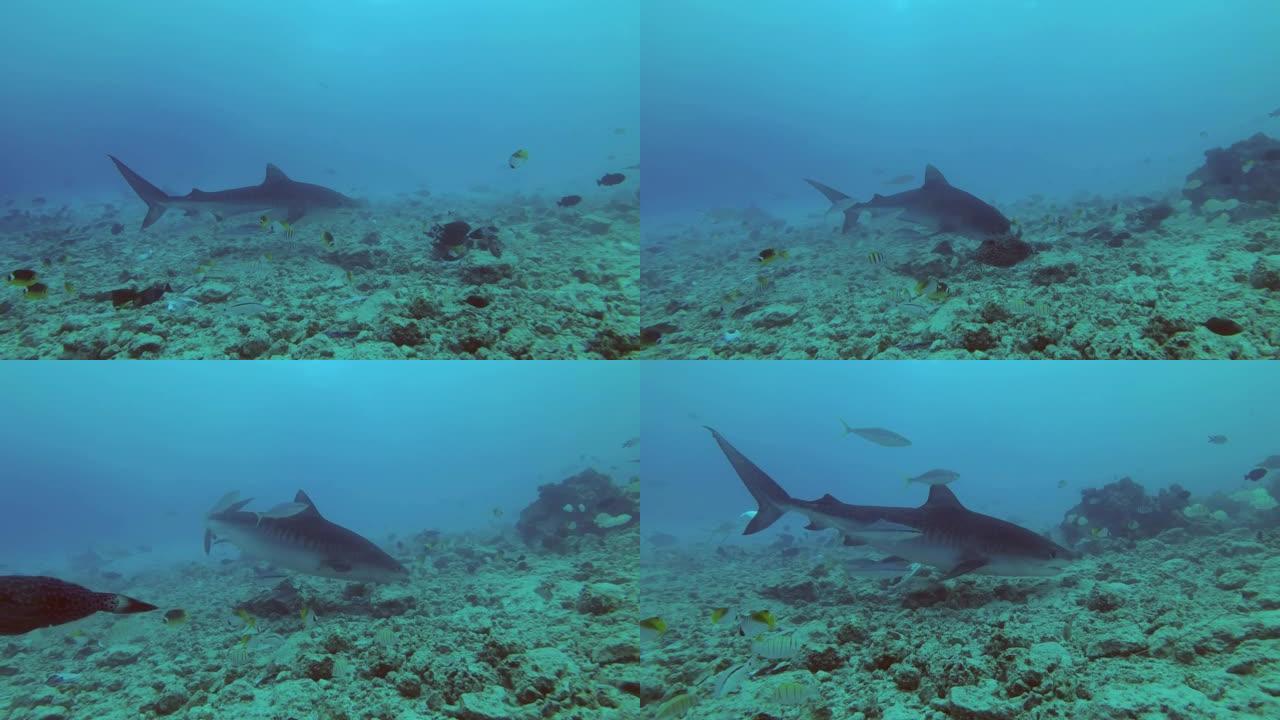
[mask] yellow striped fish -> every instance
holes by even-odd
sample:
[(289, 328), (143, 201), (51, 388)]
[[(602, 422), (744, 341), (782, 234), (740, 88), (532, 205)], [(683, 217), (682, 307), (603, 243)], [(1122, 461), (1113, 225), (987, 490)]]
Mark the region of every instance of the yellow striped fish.
[(813, 688), (807, 684), (795, 682), (785, 682), (773, 688), (771, 695), (773, 701), (780, 704), (794, 706), (804, 704), (814, 693)]
[(882, 253), (876, 251), (869, 252), (867, 257), (870, 264), (879, 264), (882, 260)]
[(677, 718), (682, 718), (696, 703), (696, 698), (686, 693), (682, 693), (670, 699), (659, 707), (656, 717), (660, 720), (673, 720)]
[(1051, 307), (1046, 303), (1042, 301), (1038, 301), (1033, 304), (1028, 303), (1025, 299), (1019, 298), (1015, 298), (1008, 303), (1009, 309), (1016, 314), (1021, 315), (1030, 315), (1043, 318), (1049, 317), (1053, 312)]
[(802, 648), (801, 642), (789, 635), (776, 635), (766, 634), (754, 640), (751, 646), (752, 652), (759, 657), (772, 660), (783, 660), (792, 658), (799, 654)]

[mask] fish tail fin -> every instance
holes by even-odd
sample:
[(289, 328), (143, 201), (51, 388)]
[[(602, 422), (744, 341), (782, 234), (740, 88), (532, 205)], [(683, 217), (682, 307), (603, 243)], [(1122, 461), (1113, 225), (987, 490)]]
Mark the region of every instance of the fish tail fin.
[(841, 418), (840, 419), (843, 429), (843, 435), (847, 435), (853, 433), (853, 429), (847, 424), (848, 423)]
[(743, 531), (744, 535), (754, 534), (767, 528), (784, 515), (786, 511), (783, 505), (790, 502), (791, 498), (785, 490), (762, 470), (743, 455), (713, 428), (707, 427), (746, 487), (758, 504), (757, 514), (753, 517)]
[(167, 203), (171, 198), (161, 190), (143, 178), (114, 156), (108, 155), (126, 181), (135, 192), (148, 206), (148, 211), (141, 226), (143, 230), (155, 223), (164, 213), (167, 209)]
[(908, 476), (904, 478), (904, 486), (909, 486), (912, 480), (912, 478)]

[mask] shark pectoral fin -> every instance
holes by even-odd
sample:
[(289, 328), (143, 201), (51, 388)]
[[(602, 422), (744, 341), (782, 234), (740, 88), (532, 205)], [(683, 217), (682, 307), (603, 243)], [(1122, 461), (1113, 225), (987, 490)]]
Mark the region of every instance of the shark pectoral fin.
[(301, 207), (289, 207), (286, 222), (292, 224), (305, 215), (305, 208)]
[(212, 544), (213, 544), (214, 536), (211, 530), (205, 529), (203, 544), (205, 553), (207, 556), (210, 552)]
[(851, 208), (845, 211), (844, 220), (841, 231), (842, 234), (848, 234), (850, 230), (858, 224), (858, 219), (860, 214), (860, 210), (855, 208)]
[(816, 531), (824, 529), (829, 526), (820, 524), (815, 521), (811, 521), (806, 525), (804, 527), (805, 530)]
[(222, 222), (224, 218), (223, 214), (216, 212), (211, 212), (216, 222)]
[(951, 579), (967, 573), (973, 572), (988, 564), (990, 559), (983, 557), (966, 559), (955, 566), (940, 578), (943, 581)]

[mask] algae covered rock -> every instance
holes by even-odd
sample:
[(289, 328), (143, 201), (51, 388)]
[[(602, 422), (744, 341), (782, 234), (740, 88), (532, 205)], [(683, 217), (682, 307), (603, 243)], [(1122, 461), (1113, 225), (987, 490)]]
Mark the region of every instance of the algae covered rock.
[[(639, 516), (639, 493), (613, 483), (609, 477), (589, 468), (558, 483), (541, 485), (538, 490), (540, 498), (522, 510), (516, 525), (517, 532), (527, 544), (546, 548), (558, 552), (568, 552), (575, 546), (569, 539), (586, 535), (602, 535), (623, 530), (637, 523)], [(602, 526), (592, 520), (602, 514), (613, 517), (629, 516), (626, 522), (610, 526)]]

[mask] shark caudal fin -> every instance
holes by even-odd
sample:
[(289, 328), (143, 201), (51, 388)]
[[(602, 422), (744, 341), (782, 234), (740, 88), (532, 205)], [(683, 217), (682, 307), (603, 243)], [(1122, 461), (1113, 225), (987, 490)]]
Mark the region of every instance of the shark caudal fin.
[(862, 205), (858, 203), (849, 196), (831, 187), (819, 182), (805, 178), (806, 182), (823, 194), (831, 203), (828, 213), (838, 211), (844, 213), (844, 220), (841, 233), (848, 233), (851, 228), (857, 224)]
[(750, 521), (742, 534), (749, 535), (762, 531), (778, 520), (786, 512), (781, 503), (789, 502), (791, 498), (782, 487), (729, 443), (722, 435), (712, 428), (704, 426), (708, 429), (744, 484), (758, 504), (757, 513)]
[(135, 192), (148, 206), (148, 212), (143, 221), (141, 228), (146, 229), (157, 221), (167, 209), (166, 203), (171, 198), (158, 188), (147, 181), (114, 156), (108, 155), (126, 181)]

